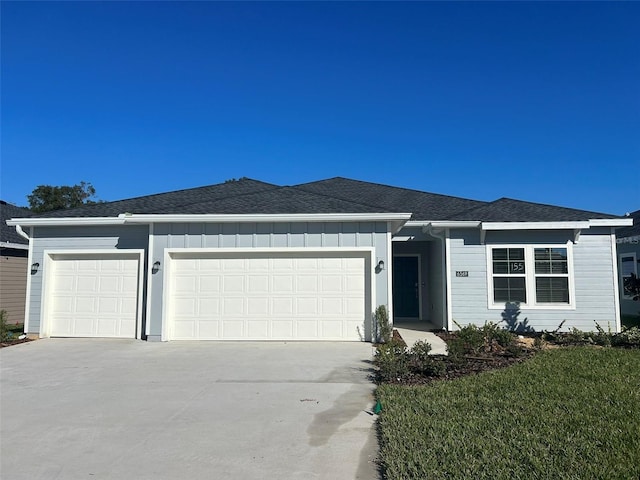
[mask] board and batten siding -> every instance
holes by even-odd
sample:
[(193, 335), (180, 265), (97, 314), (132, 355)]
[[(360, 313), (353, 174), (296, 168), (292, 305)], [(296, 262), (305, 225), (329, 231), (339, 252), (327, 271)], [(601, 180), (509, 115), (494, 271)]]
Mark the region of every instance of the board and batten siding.
[(28, 270), (27, 250), (4, 249), (0, 258), (0, 310), (5, 310), (7, 315), (6, 319), (8, 324), (13, 325), (17, 323), (23, 323), (25, 318), (25, 309), (26, 289)]
[[(275, 223), (197, 223), (153, 224), (151, 263), (158, 261), (164, 264), (164, 253), (166, 248), (276, 248), (299, 247), (319, 248), (342, 247), (374, 247), (376, 258), (384, 260), (386, 265), (390, 265), (387, 244), (387, 224), (383, 222), (279, 222)], [(151, 275), (149, 287), (150, 301), (147, 335), (152, 339), (159, 339), (162, 331), (162, 318), (164, 282), (161, 270)], [(387, 275), (377, 274), (374, 288), (377, 305), (387, 304)]]
[[(527, 319), (528, 325), (537, 331), (555, 329), (564, 320), (563, 330), (574, 328), (586, 331), (596, 330), (595, 321), (604, 328), (616, 329), (615, 279), (612, 261), (613, 251), (610, 230), (602, 228), (583, 231), (573, 246), (573, 276), (575, 284), (575, 309), (546, 309), (522, 308), (518, 320), (523, 321)], [(513, 231), (487, 232), (484, 245), (480, 243), (480, 232), (476, 230), (450, 230), (450, 263), (448, 270), (451, 282), (451, 308), (453, 321), (462, 326), (469, 324), (483, 325), (486, 321), (501, 322), (503, 310), (488, 308), (488, 299), (493, 294), (490, 288), (487, 273), (487, 245), (514, 244), (530, 245), (541, 244), (555, 244), (562, 245), (574, 240), (573, 231)], [(456, 277), (456, 271), (468, 271), (468, 277)]]
[[(85, 250), (110, 250), (142, 249), (147, 251), (149, 232), (148, 225), (129, 225), (125, 226), (109, 225), (110, 226), (54, 227), (39, 227), (33, 228), (32, 242), (33, 246), (32, 263), (39, 263), (40, 267), (37, 273), (30, 276), (31, 282), (31, 293), (29, 301), (29, 312), (28, 333), (39, 333), (41, 313), (43, 287), (42, 283), (45, 273), (44, 251), (49, 250), (72, 250), (76, 251)], [(143, 271), (146, 276), (146, 266), (142, 265)], [(142, 316), (144, 325), (145, 317), (143, 308)]]

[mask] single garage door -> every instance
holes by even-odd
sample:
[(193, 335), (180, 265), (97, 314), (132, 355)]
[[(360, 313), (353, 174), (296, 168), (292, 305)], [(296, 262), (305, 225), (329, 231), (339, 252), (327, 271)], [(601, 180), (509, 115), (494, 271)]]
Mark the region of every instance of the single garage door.
[(169, 278), (169, 339), (261, 340), (333, 340), (354, 341), (370, 339), (370, 329), (364, 319), (370, 318), (371, 278), (369, 256), (362, 252), (314, 252), (307, 253), (240, 253), (236, 254), (196, 253), (171, 254)]
[(51, 286), (48, 295), (49, 327), (51, 336), (76, 337), (108, 337), (135, 338), (138, 297), (139, 256), (121, 256), (110, 254), (74, 256), (57, 255), (52, 258)]

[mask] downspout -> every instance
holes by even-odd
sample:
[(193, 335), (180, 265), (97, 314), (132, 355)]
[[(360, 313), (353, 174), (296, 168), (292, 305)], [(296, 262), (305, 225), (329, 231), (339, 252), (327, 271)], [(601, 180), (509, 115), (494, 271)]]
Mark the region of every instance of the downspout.
[(27, 235), (21, 227), (22, 226), (15, 224), (16, 231), (20, 236), (24, 238), (28, 241), (30, 242), (31, 238)]
[[(31, 288), (31, 276), (27, 271), (27, 281), (25, 295), (25, 315), (23, 320), (24, 324), (23, 333), (28, 335), (29, 327), (30, 306)], [(27, 265), (29, 269), (32, 264), (33, 258), (32, 238), (24, 231), (20, 225), (16, 224), (15, 227), (17, 233), (28, 241), (28, 254)], [(31, 227), (31, 234), (33, 234), (33, 227)]]
[(446, 229), (435, 230), (431, 224), (423, 227), (423, 233), (427, 234), (441, 241), (443, 250), (442, 261), (443, 277), (443, 315), (445, 322), (444, 327), (450, 331), (451, 321), (449, 317), (449, 287), (448, 276), (447, 254)]

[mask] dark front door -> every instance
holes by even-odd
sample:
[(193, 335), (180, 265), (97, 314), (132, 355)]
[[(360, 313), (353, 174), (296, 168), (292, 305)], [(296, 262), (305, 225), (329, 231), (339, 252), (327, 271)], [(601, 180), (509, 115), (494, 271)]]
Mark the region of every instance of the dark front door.
[(394, 317), (415, 318), (419, 318), (419, 257), (415, 256), (399, 256), (393, 258), (393, 301)]

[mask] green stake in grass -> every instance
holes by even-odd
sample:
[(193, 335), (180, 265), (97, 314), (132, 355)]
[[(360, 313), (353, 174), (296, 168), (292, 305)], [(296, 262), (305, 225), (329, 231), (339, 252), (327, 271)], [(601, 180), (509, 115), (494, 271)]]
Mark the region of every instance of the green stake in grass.
[(382, 406), (380, 401), (378, 399), (373, 409), (373, 413), (377, 415), (381, 413), (382, 409)]

